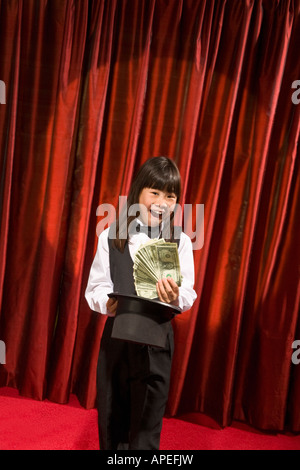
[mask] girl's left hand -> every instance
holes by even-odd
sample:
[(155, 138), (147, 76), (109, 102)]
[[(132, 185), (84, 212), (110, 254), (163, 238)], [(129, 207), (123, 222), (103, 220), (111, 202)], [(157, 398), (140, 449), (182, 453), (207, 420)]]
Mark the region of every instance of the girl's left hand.
[(163, 302), (167, 303), (171, 303), (174, 305), (178, 304), (179, 288), (174, 279), (170, 278), (163, 278), (157, 282), (156, 287), (159, 299)]

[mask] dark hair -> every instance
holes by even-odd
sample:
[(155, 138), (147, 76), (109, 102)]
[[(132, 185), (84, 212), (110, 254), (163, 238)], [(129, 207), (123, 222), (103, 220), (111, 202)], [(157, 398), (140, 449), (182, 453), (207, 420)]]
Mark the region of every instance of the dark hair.
[[(127, 207), (124, 212), (120, 214), (120, 218), (127, 218), (127, 234), (129, 225), (136, 216), (128, 216), (127, 212), (127, 208), (139, 202), (139, 198), (141, 193), (144, 188), (151, 188), (176, 194), (178, 203), (181, 193), (181, 177), (177, 165), (170, 158), (163, 156), (149, 158), (139, 169), (131, 185), (127, 201)], [(128, 239), (120, 239), (119, 234), (120, 219), (117, 220), (116, 237), (114, 244), (122, 253)], [(174, 241), (174, 212), (170, 219), (170, 239), (166, 241)]]

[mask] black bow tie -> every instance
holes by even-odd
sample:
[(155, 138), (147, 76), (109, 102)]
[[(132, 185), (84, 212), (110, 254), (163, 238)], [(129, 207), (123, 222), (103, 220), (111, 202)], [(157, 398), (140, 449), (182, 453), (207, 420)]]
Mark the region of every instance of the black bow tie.
[(136, 231), (138, 233), (144, 233), (150, 238), (159, 238), (161, 234), (161, 227), (159, 226), (154, 226), (154, 227), (142, 225), (138, 223), (137, 222)]

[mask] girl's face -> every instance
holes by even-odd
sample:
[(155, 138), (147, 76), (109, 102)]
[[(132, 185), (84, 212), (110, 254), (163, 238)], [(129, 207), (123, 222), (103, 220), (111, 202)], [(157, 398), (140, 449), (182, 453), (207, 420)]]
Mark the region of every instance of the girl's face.
[(160, 224), (162, 220), (168, 218), (171, 212), (173, 212), (176, 204), (177, 198), (175, 194), (156, 189), (150, 188), (144, 188), (141, 192), (139, 198), (140, 212), (140, 216), (143, 222), (144, 223), (149, 226), (156, 226)]

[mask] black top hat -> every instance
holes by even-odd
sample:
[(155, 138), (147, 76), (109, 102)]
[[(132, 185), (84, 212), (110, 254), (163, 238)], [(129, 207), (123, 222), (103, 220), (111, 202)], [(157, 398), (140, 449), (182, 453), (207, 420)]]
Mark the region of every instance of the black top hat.
[(112, 331), (112, 338), (164, 348), (166, 345), (169, 323), (177, 314), (181, 313), (181, 308), (163, 302), (134, 295), (128, 295), (116, 293), (112, 293), (108, 295), (111, 298), (116, 298), (118, 302), (117, 310)]

